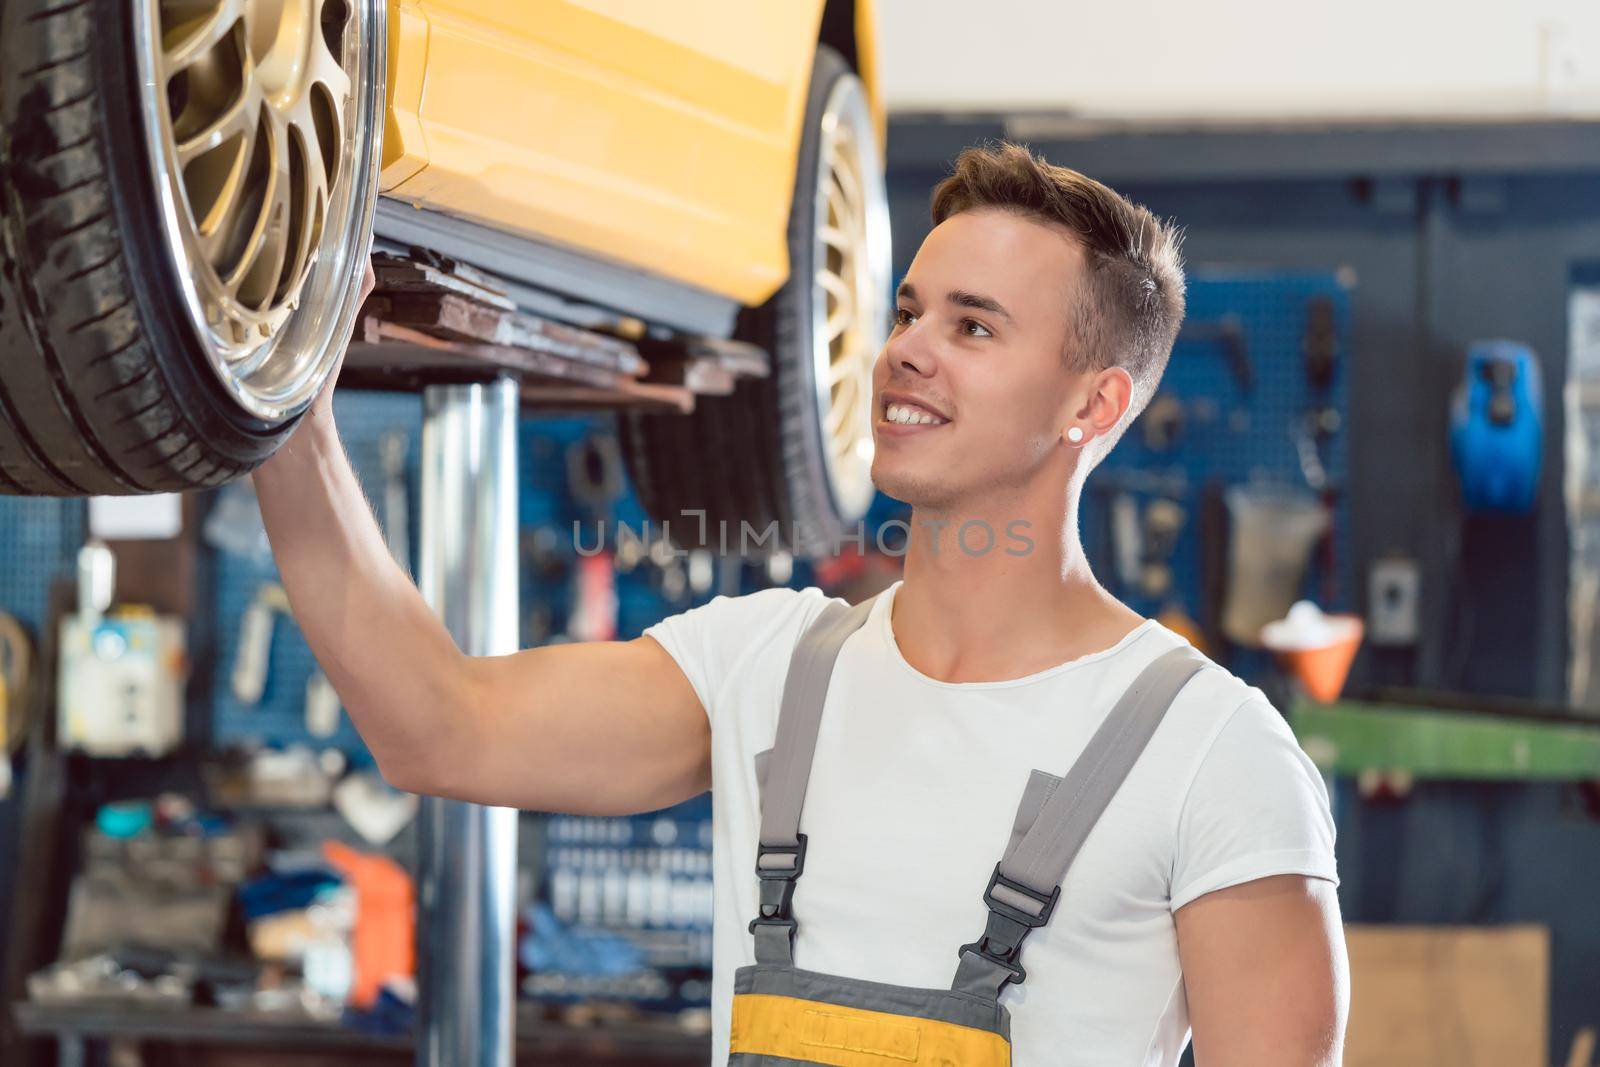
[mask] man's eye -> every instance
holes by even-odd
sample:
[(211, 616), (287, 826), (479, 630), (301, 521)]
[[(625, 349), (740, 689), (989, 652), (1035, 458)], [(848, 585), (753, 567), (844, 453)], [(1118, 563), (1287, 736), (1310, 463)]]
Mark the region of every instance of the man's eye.
[(963, 332), (969, 336), (980, 337), (989, 337), (993, 335), (987, 328), (977, 321), (970, 319), (963, 319), (962, 324)]
[(895, 310), (894, 321), (895, 325), (900, 326), (910, 326), (915, 319), (914, 314), (908, 310), (903, 308), (898, 308)]

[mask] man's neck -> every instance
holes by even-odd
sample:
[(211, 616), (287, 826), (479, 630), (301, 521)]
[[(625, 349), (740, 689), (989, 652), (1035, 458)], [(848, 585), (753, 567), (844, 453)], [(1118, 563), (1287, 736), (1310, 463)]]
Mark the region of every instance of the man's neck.
[(1113, 597), (1097, 582), (1083, 553), (1077, 530), (1077, 494), (1063, 500), (1031, 502), (1014, 498), (940, 510), (914, 509), (902, 585), (895, 597), (891, 626), (902, 655), (922, 673), (945, 682), (993, 681), (1017, 678), (1111, 647), (1144, 620)]

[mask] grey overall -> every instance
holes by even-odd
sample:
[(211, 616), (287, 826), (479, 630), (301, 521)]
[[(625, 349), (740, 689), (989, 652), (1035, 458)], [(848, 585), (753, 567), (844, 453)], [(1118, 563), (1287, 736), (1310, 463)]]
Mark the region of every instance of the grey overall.
[(1187, 644), (1157, 657), (1131, 684), (1062, 779), (1035, 771), (1024, 793), (1009, 842), (982, 896), (989, 915), (982, 937), (961, 947), (950, 988), (913, 988), (809, 971), (795, 967), (793, 948), (797, 922), (791, 908), (795, 886), (805, 867), (806, 837), (798, 828), (833, 665), (846, 639), (864, 624), (875, 600), (850, 607), (832, 602), (806, 631), (793, 654), (784, 687), (775, 744), (761, 786), (762, 817), (757, 862), (761, 914), (751, 923), (757, 963), (736, 971), (729, 1066), (824, 1064), (857, 1067), (922, 1065), (988, 1067), (1010, 1063), (1010, 1013), (999, 999), (1007, 984), (1026, 980), (1019, 953), (1030, 930), (1046, 925), (1057, 905), (1062, 881), (1078, 851), (1155, 732), (1177, 693), (1207, 662)]

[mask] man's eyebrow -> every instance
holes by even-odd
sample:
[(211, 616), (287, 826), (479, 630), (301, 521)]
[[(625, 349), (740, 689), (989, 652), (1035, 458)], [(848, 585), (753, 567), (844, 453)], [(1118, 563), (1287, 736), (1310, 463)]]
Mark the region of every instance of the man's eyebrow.
[[(985, 311), (1000, 315), (1009, 321), (1015, 321), (1010, 313), (997, 301), (992, 298), (965, 290), (951, 290), (947, 295), (947, 300), (954, 305)], [(897, 290), (897, 298), (914, 301), (918, 299), (915, 288), (908, 282), (902, 281)]]
[(947, 297), (950, 302), (958, 306), (987, 311), (1001, 316), (1010, 321), (1014, 321), (1010, 313), (997, 301), (990, 297), (964, 290), (952, 290)]

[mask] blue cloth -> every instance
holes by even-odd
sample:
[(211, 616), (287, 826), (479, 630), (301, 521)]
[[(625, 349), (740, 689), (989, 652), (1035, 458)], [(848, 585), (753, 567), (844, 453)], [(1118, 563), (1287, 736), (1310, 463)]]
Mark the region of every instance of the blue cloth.
[(291, 874), (269, 874), (238, 885), (237, 896), (247, 921), (284, 911), (302, 909), (308, 906), (327, 890), (342, 885), (342, 880), (330, 870), (305, 869)]

